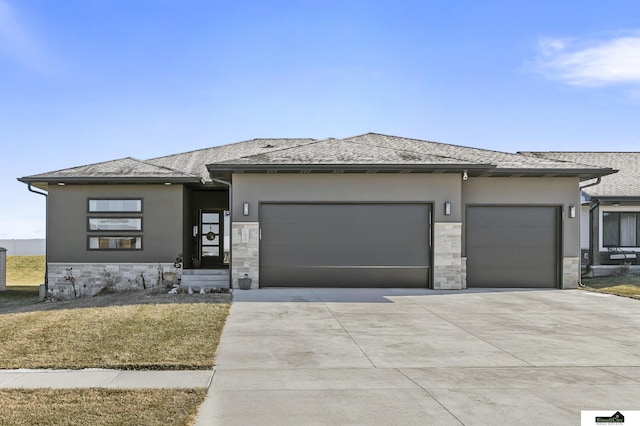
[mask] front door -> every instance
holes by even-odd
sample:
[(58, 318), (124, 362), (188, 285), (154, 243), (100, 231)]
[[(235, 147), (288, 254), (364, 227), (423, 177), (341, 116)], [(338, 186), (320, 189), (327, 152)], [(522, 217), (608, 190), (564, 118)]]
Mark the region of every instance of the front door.
[(223, 245), (224, 237), (224, 210), (201, 210), (200, 215), (200, 245), (200, 250), (201, 268), (219, 267), (223, 265), (224, 259), (224, 249)]

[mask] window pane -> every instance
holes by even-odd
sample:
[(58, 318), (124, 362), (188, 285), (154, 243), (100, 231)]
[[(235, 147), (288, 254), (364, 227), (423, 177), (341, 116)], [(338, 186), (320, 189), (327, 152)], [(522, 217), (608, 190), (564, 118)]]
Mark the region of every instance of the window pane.
[(142, 230), (142, 218), (89, 218), (89, 229), (92, 231), (138, 231)]
[(89, 201), (89, 212), (142, 212), (142, 200), (138, 199), (134, 200), (116, 199), (111, 199), (101, 200), (93, 199)]
[(205, 257), (210, 257), (219, 256), (219, 247), (217, 246), (211, 246), (207, 247), (202, 247), (202, 256)]
[(603, 246), (620, 246), (620, 214), (613, 212), (603, 212)]
[(219, 223), (219, 213), (203, 213), (202, 216), (202, 222), (205, 223)]
[(623, 212), (624, 213), (620, 213), (620, 246), (625, 247), (636, 247), (636, 213), (631, 212), (627, 213)]
[(110, 236), (108, 237), (89, 237), (89, 247), (90, 249), (135, 250), (140, 250), (142, 247), (142, 237), (119, 236)]

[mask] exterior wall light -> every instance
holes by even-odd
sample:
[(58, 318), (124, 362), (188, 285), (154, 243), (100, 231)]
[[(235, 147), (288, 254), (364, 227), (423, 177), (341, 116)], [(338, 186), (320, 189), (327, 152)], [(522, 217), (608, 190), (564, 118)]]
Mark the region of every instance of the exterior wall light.
[(444, 215), (448, 216), (451, 215), (451, 203), (449, 202), (445, 202), (444, 205)]
[(574, 205), (570, 205), (572, 206), (569, 206), (569, 217), (571, 218), (575, 218), (576, 216), (576, 207)]
[(249, 214), (249, 204), (248, 202), (244, 202), (243, 205), (243, 214), (244, 216), (248, 216)]

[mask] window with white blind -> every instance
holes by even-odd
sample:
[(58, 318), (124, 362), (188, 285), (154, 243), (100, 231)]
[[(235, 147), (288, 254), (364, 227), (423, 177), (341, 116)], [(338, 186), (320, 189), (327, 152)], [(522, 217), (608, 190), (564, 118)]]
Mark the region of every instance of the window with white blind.
[(613, 246), (635, 248), (640, 247), (640, 212), (610, 211), (604, 211), (602, 214), (602, 243), (603, 247)]

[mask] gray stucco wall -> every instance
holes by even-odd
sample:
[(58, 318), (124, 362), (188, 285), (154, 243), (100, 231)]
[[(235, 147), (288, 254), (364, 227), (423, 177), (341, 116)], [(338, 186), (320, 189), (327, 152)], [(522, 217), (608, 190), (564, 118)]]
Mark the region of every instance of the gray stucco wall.
[[(300, 202), (308, 201), (335, 202), (434, 202), (434, 222), (461, 222), (461, 211), (460, 186), (462, 181), (460, 174), (300, 174), (233, 174), (233, 204), (232, 213), (234, 222), (259, 222), (258, 211), (260, 201)], [(444, 201), (452, 203), (452, 215), (444, 216)], [(249, 202), (250, 215), (243, 216), (243, 202)]]
[[(89, 262), (137, 263), (172, 262), (182, 250), (183, 212), (183, 185), (133, 185), (78, 185), (50, 186), (47, 201), (47, 230), (48, 262), (84, 263)], [(87, 250), (87, 202), (88, 198), (143, 198), (143, 249), (122, 251)]]
[[(477, 178), (470, 178), (462, 184), (462, 201), (464, 205), (471, 204), (506, 204), (557, 205), (562, 206), (563, 240), (563, 257), (580, 257), (580, 221), (578, 212), (580, 208), (579, 182), (578, 178), (568, 177), (555, 178), (549, 177), (540, 178), (524, 177), (518, 178), (481, 177)], [(577, 210), (575, 218), (568, 218), (569, 205), (575, 206)], [(463, 253), (466, 253), (463, 239)], [(463, 226), (463, 236), (466, 234)], [(465, 223), (463, 211), (463, 225)]]

